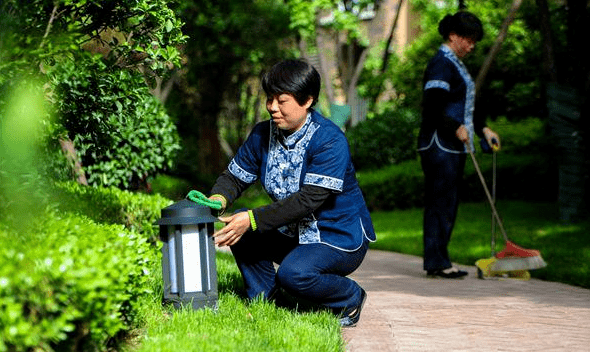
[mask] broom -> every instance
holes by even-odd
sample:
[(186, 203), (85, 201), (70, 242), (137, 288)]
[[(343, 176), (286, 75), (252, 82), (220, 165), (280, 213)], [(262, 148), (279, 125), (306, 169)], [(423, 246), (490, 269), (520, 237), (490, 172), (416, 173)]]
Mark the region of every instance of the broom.
[(487, 271), (492, 272), (504, 272), (528, 270), (543, 268), (547, 266), (546, 262), (543, 260), (539, 251), (534, 249), (528, 249), (520, 247), (513, 242), (509, 240), (501, 220), (496, 209), (495, 205), (477, 161), (470, 147), (468, 150), (489, 202), (492, 210), (492, 215), (496, 220), (505, 241), (505, 248), (501, 251), (495, 254), (494, 259), (485, 261)]

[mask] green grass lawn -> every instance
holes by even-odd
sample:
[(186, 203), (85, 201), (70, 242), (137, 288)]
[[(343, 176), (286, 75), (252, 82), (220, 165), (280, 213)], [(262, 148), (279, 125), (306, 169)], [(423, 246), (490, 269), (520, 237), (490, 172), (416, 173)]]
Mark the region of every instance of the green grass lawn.
[(216, 260), (218, 268), (218, 288), (219, 294), (218, 307), (216, 311), (209, 308), (194, 310), (190, 306), (178, 310), (169, 305), (161, 305), (161, 278), (154, 278), (154, 294), (140, 305), (138, 316), (141, 325), (132, 332), (121, 350), (139, 352), (244, 351), (260, 352), (289, 351), (327, 351), (331, 352), (344, 351), (344, 343), (341, 337), (339, 321), (332, 313), (306, 307), (300, 307), (289, 303), (280, 307), (261, 300), (248, 301), (242, 295), (242, 280), (233, 258), (229, 253), (218, 252)]
[[(154, 278), (154, 296), (142, 305), (139, 314), (141, 323), (122, 350), (143, 352), (186, 351), (344, 351), (345, 347), (337, 319), (330, 313), (291, 306), (286, 308), (262, 301), (248, 302), (242, 295), (242, 281), (232, 256), (226, 253), (218, 253), (217, 257), (219, 289), (219, 307), (217, 311), (209, 309), (194, 310), (190, 308), (179, 310), (161, 304), (160, 278)], [(533, 277), (590, 288), (590, 225), (588, 221), (575, 224), (563, 224), (557, 219), (558, 210), (555, 204), (502, 201), (497, 206), (504, 223), (509, 239), (526, 248), (539, 249), (548, 267), (530, 272)], [(484, 203), (468, 203), (460, 205), (456, 227), (449, 248), (452, 261), (473, 266), (476, 260), (490, 256), (491, 216), (489, 207)], [(422, 256), (422, 208), (387, 212), (373, 212), (372, 216), (379, 239), (370, 248)], [(503, 246), (503, 241), (498, 233), (498, 250)]]
[[(583, 287), (590, 288), (590, 221), (568, 224), (562, 223), (558, 218), (558, 209), (556, 204), (513, 201), (500, 201), (497, 205), (497, 209), (502, 219), (509, 239), (522, 247), (540, 250), (542, 257), (549, 265), (545, 268), (531, 271), (531, 276), (542, 279), (561, 282)], [(491, 211), (489, 206), (484, 203), (468, 203), (460, 205), (456, 224), (449, 247), (451, 260), (460, 264), (473, 265), (478, 259), (491, 257)], [(371, 248), (422, 256), (422, 223), (423, 209), (411, 209), (407, 210), (371, 213), (377, 233), (377, 241), (371, 245)], [(497, 228), (496, 249), (501, 250), (504, 244), (500, 231)]]

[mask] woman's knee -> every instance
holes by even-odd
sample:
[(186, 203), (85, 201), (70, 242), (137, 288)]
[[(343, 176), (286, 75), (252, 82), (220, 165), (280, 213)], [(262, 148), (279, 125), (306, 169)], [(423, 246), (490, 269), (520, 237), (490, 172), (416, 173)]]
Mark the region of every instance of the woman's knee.
[(318, 277), (318, 273), (311, 272), (295, 266), (283, 265), (279, 266), (278, 271), (277, 269), (276, 279), (280, 286), (288, 290), (293, 291), (304, 291), (309, 288), (314, 286), (314, 280)]

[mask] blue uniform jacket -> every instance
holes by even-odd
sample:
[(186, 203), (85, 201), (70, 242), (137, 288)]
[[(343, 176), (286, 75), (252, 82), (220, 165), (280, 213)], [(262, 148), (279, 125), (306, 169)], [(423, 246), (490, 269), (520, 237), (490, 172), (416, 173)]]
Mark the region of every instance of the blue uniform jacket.
[[(425, 92), (430, 89), (442, 89), (449, 93), (441, 113), (457, 122), (466, 126), (469, 132), (472, 143), (474, 139), (474, 121), (475, 86), (471, 76), (462, 62), (448, 46), (443, 44), (435, 55), (430, 61), (425, 71), (423, 88)], [(435, 145), (448, 152), (455, 153), (461, 153), (466, 152), (465, 145), (458, 140), (453, 131), (446, 131), (441, 128), (442, 115), (434, 116), (428, 113), (423, 113), (422, 123), (418, 140), (418, 151), (423, 151)], [(425, 99), (423, 107), (430, 103)]]
[(359, 248), (366, 239), (374, 241), (376, 237), (370, 216), (356, 178), (347, 140), (340, 128), (314, 110), (311, 110), (302, 129), (286, 137), (271, 121), (265, 121), (257, 124), (228, 166), (229, 172), (243, 182), (253, 183), (259, 179), (265, 190), (273, 201), (282, 200), (297, 192), (305, 184), (327, 188), (334, 193), (312, 214), (297, 222), (282, 227), (277, 230), (288, 236), (298, 236), (300, 244), (321, 243), (346, 251), (353, 251)]

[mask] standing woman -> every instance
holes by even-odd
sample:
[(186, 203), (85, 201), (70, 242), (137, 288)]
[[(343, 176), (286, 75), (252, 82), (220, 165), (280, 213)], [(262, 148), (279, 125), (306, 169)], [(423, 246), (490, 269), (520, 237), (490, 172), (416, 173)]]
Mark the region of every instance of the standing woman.
[[(314, 67), (301, 60), (285, 60), (274, 65), (262, 78), (262, 85), (267, 97), (266, 106), (271, 119), (257, 124), (212, 188), (210, 199), (221, 201), (224, 208), (236, 200), (248, 186), (259, 180), (273, 202), (266, 206), (239, 212), (227, 217), (219, 217), (226, 225), (214, 234), (218, 246), (230, 246), (243, 278), (248, 298), (261, 296), (270, 300), (280, 288), (292, 295), (324, 306), (339, 316), (341, 326), (353, 326), (358, 320), (367, 294), (357, 283), (346, 276), (358, 268), (365, 256), (369, 242), (375, 240), (375, 234), (370, 216), (357, 181), (346, 138), (340, 128), (313, 109), (320, 91), (320, 76)], [(276, 271), (274, 263), (280, 264)]]
[(499, 136), (485, 125), (485, 120), (474, 118), (475, 88), (474, 82), (461, 60), (473, 50), (477, 41), (483, 38), (483, 28), (480, 20), (470, 12), (462, 11), (452, 15), (448, 15), (441, 20), (438, 29), (444, 40), (437, 53), (430, 61), (425, 71), (423, 83), (423, 107), (421, 127), (418, 139), (418, 149), (425, 178), (425, 204), (423, 230), (424, 250), (424, 268), (429, 276), (437, 276), (445, 278), (460, 278), (468, 274), (452, 266), (447, 249), (455, 222), (458, 207), (459, 189), (465, 165), (467, 152), (474, 149), (474, 135), (484, 138), (490, 145), (499, 148)]

